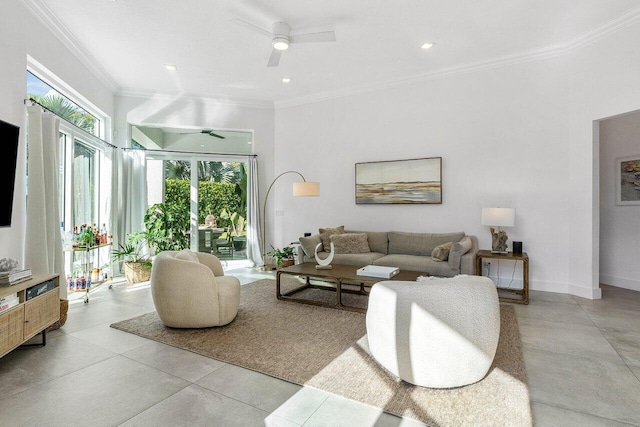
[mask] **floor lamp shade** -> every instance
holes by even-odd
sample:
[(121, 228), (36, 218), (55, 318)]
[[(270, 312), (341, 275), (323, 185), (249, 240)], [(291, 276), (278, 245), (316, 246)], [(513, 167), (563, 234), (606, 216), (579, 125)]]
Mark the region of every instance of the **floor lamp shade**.
[(515, 224), (515, 208), (482, 208), (482, 225), (486, 226), (509, 227), (513, 227)]
[(319, 182), (303, 182), (293, 182), (293, 197), (316, 197), (320, 195), (320, 186)]

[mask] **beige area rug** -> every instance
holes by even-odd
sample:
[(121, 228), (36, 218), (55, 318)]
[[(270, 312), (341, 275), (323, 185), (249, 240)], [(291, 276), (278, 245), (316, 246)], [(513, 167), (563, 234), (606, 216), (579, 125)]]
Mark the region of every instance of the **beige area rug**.
[[(319, 307), (275, 299), (275, 280), (261, 280), (242, 286), (241, 303), (237, 318), (228, 326), (217, 328), (180, 330), (165, 327), (154, 312), (113, 324), (114, 328), (295, 383), (320, 389), (380, 408), (389, 413), (418, 420), (433, 426), (530, 426), (532, 422), (526, 376), (516, 315), (512, 305), (501, 304), (501, 332), (496, 358), (487, 376), (478, 383), (455, 389), (440, 390), (417, 387), (400, 380), (378, 365), (369, 352), (367, 340), (364, 314)], [(308, 289), (302, 296), (328, 299), (335, 298), (335, 292)], [(353, 305), (366, 305), (366, 297), (348, 295), (346, 299)], [(300, 285), (293, 278), (287, 278), (286, 287)]]

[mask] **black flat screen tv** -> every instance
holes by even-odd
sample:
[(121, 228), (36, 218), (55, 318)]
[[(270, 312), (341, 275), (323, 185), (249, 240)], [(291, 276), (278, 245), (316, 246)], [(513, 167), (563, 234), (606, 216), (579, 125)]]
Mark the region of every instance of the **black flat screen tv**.
[(7, 227), (11, 225), (16, 170), (19, 140), (19, 127), (0, 120), (0, 227)]

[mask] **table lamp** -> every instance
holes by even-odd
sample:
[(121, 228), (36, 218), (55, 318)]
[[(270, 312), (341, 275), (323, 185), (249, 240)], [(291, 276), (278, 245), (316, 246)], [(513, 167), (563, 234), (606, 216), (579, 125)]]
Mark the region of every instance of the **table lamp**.
[[(502, 227), (513, 227), (515, 224), (515, 208), (482, 208), (482, 225), (486, 226), (490, 226), (490, 230), (492, 235), (492, 253), (496, 253), (507, 254), (507, 242), (508, 238), (507, 233), (499, 229)], [(497, 231), (493, 228), (497, 226)]]

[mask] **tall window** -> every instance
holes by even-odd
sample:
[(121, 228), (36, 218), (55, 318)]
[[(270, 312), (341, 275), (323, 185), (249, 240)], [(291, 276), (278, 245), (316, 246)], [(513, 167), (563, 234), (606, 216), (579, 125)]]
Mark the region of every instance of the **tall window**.
[(95, 115), (89, 112), (51, 86), (43, 80), (27, 70), (27, 89), (28, 97), (82, 129), (95, 136), (102, 137), (102, 121)]
[(99, 223), (98, 212), (97, 188), (98, 168), (99, 161), (98, 150), (77, 139), (74, 142), (73, 161), (74, 193), (74, 199), (73, 206), (75, 223), (87, 224)]
[[(89, 108), (84, 108), (65, 94), (31, 72), (27, 71), (27, 89), (28, 97), (64, 119), (60, 123), (60, 135), (57, 149), (59, 165), (59, 207), (63, 237), (68, 238), (76, 225), (91, 224), (100, 227), (104, 224), (107, 230), (111, 230), (110, 210), (111, 206), (113, 147), (103, 141), (105, 117), (89, 112)], [(66, 256), (67, 275), (80, 268), (72, 263), (72, 257)]]

